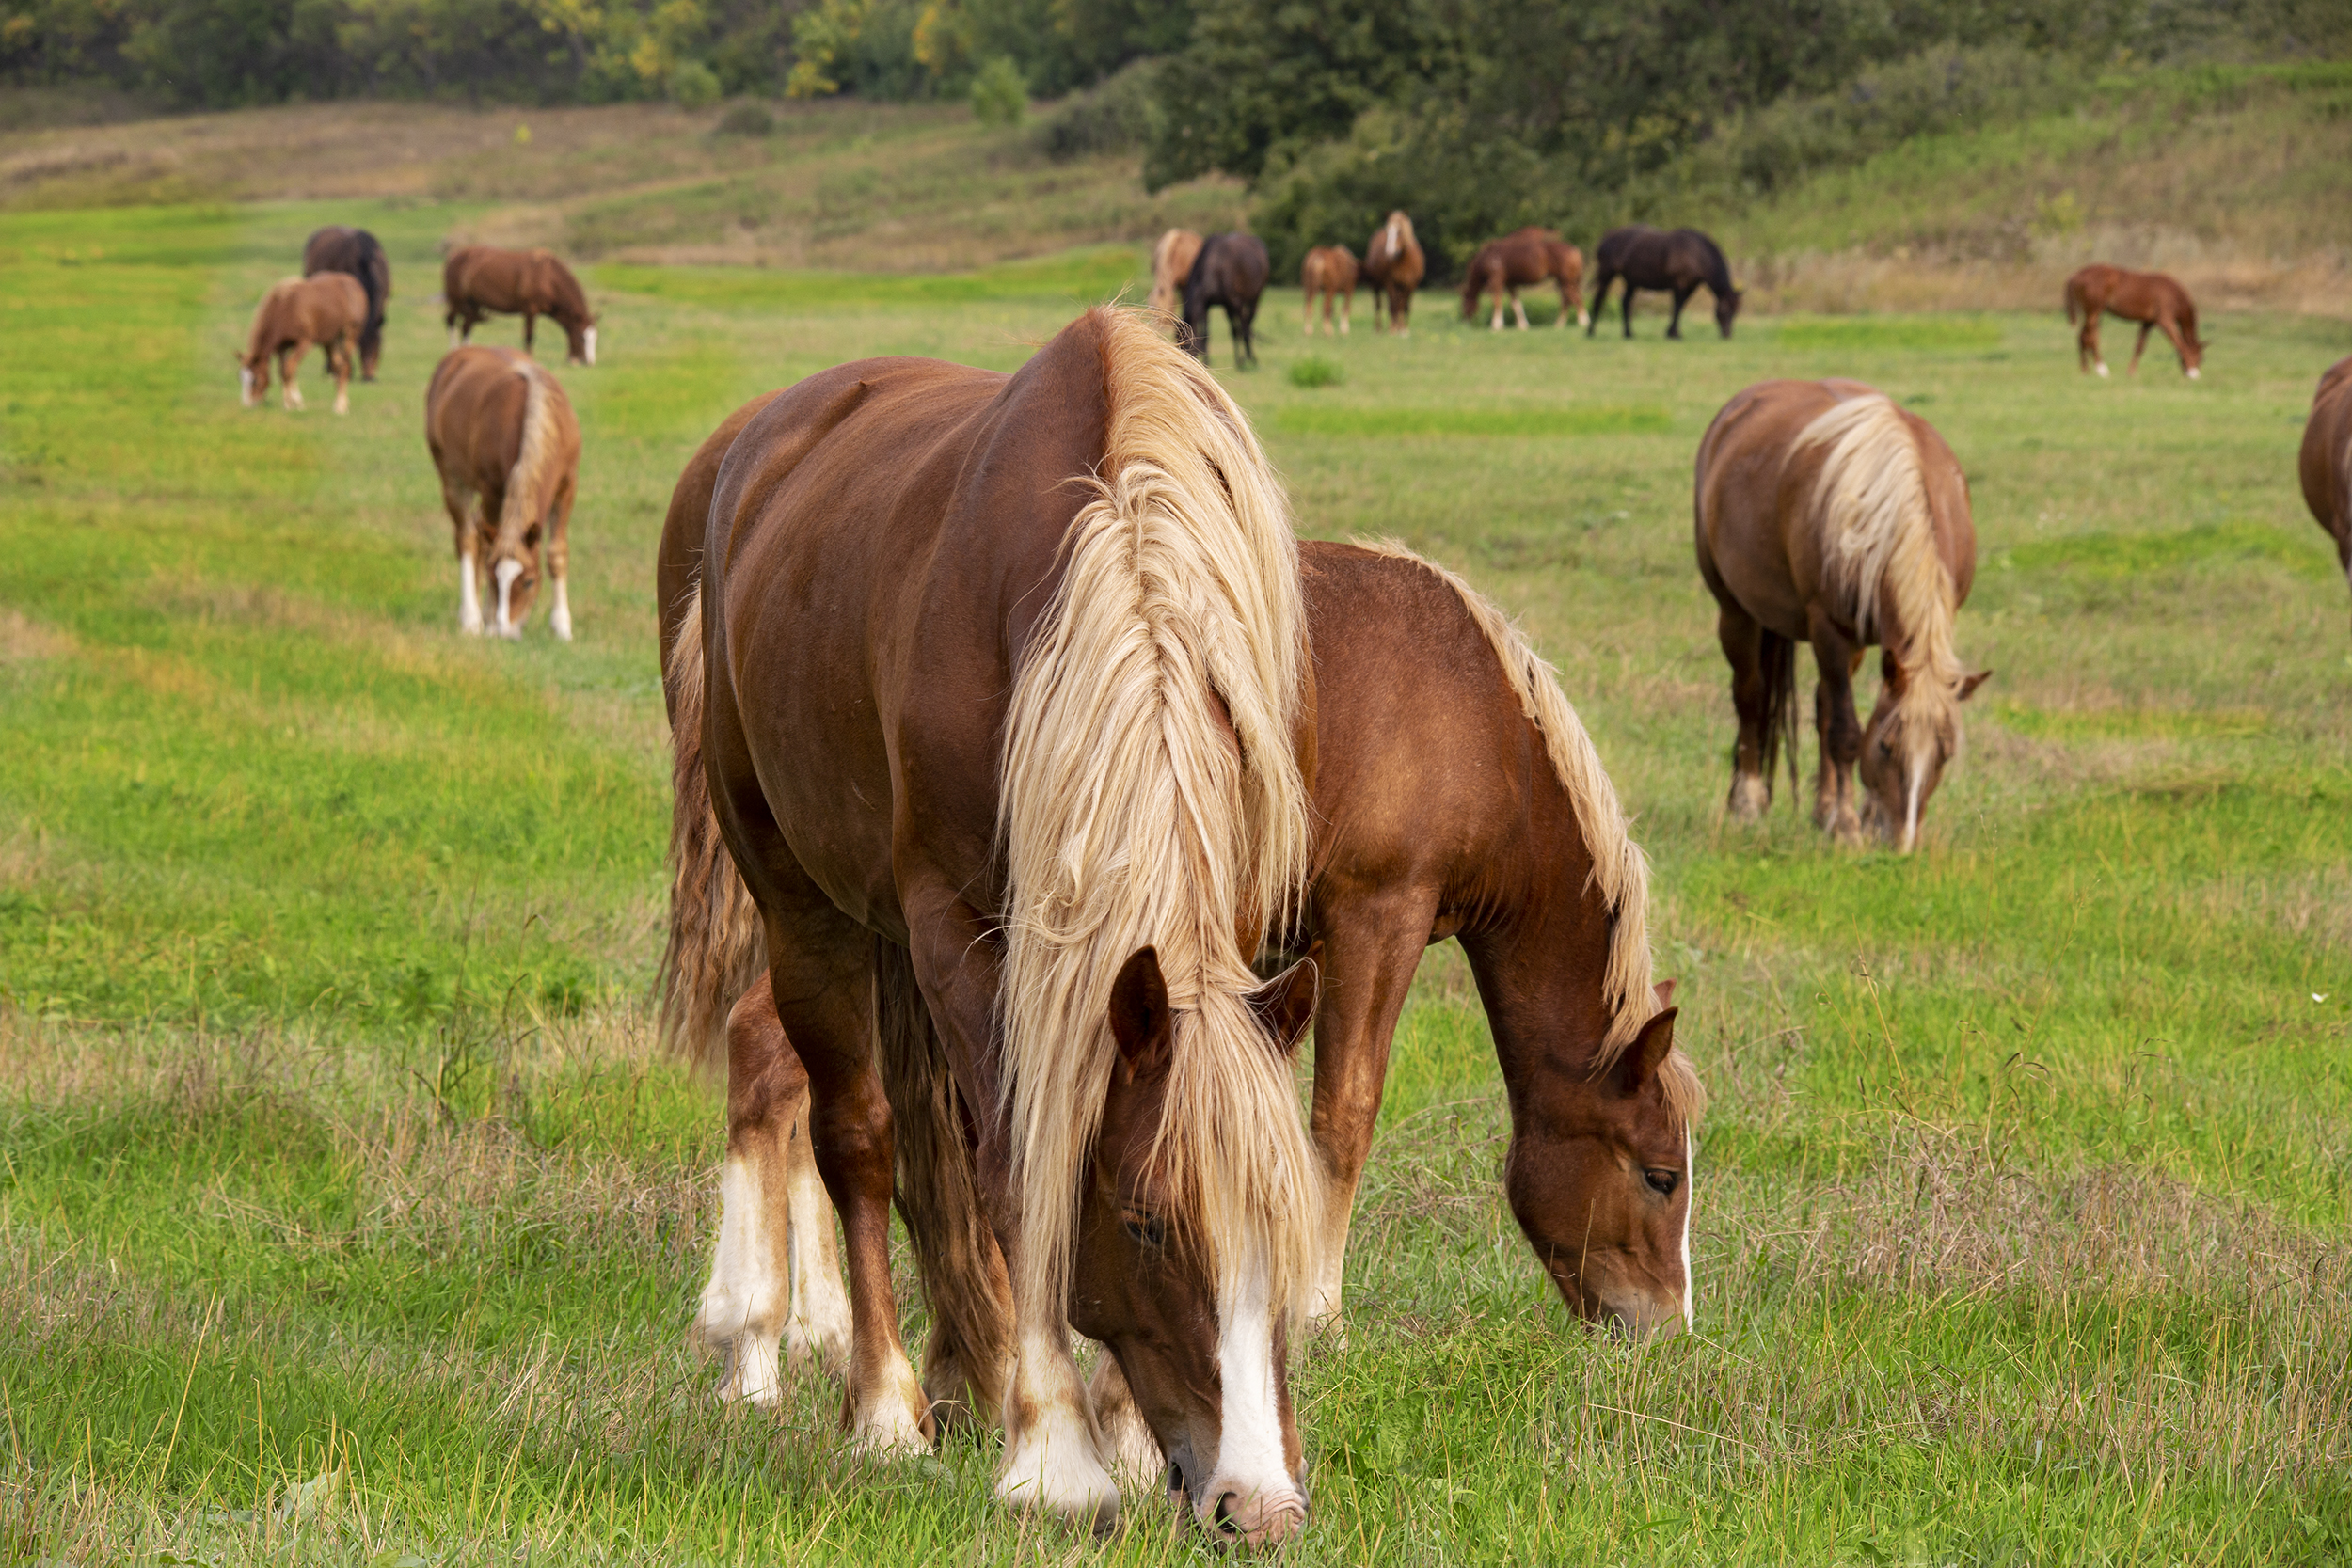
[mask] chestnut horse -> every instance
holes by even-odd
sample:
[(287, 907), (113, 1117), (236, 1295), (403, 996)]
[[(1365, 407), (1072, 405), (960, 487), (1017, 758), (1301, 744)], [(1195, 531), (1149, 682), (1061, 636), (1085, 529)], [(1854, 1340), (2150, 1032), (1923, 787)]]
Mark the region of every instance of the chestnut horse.
[(1529, 324), (1518, 292), (1521, 286), (1548, 280), (1557, 281), (1561, 303), (1560, 325), (1566, 328), (1572, 316), (1579, 325), (1586, 323), (1581, 302), (1583, 253), (1552, 230), (1530, 226), (1480, 246), (1466, 270), (1462, 299), (1463, 320), (1474, 320), (1479, 295), (1493, 293), (1492, 329), (1502, 329), (1504, 294), (1508, 294), (1518, 327), (1525, 329)]
[(312, 344), (320, 345), (336, 383), (335, 414), (347, 414), (349, 382), (353, 370), (353, 350), (366, 321), (367, 297), (358, 280), (335, 272), (310, 278), (288, 278), (274, 285), (256, 310), (246, 350), (233, 356), (238, 363), (242, 404), (248, 408), (262, 405), (274, 358), (283, 386), (283, 404), (290, 411), (305, 405), (295, 379), (301, 361)]
[[(890, 1276), (888, 1215), (897, 1148), (973, 1150), (937, 1167), (969, 1188), (949, 1194), (908, 1180), (905, 1201), (972, 1215), (1009, 1266), (1009, 1374), (990, 1386), (1008, 1426), (999, 1497), (1103, 1523), (1119, 1506), (1089, 1398), (1069, 1352), (1072, 1327), (1107, 1344), (1201, 1524), (1250, 1540), (1283, 1540), (1304, 1526), (1300, 1449), (1284, 1371), (1288, 1326), (1315, 1280), (1319, 1186), (1288, 1063), (1313, 1001), (1311, 965), (1261, 986), (1248, 965), (1268, 921), (1281, 921), (1309, 855), (1313, 698), (1288, 504), (1242, 413), (1201, 367), (1132, 314), (1103, 309), (1082, 316), (1011, 376), (914, 359), (866, 360), (811, 377), (752, 412), (723, 454), (702, 533), (664, 539), (660, 602), (680, 608), (668, 672), (680, 788), (672, 850), (681, 879), (664, 974), (675, 1039), (707, 1055), (723, 1043), (733, 979), (771, 963), (770, 996), (808, 1073), (811, 1151), (844, 1226), (851, 1315), (846, 1424), (863, 1448), (912, 1449), (933, 1432), (930, 1402), (903, 1354)], [(748, 886), (757, 920), (724, 884), (714, 834)], [(914, 1088), (886, 1099), (878, 1065)]]
[(2104, 263), (2082, 267), (2066, 281), (2064, 299), (2069, 325), (2078, 324), (2078, 365), (2106, 378), (2109, 372), (2100, 349), (2099, 334), (2103, 314), (2110, 312), (2141, 325), (2127, 374), (2135, 372), (2152, 331), (2161, 330), (2173, 345), (2187, 379), (2200, 379), (2203, 343), (2199, 340), (2196, 307), (2183, 286), (2167, 274), (2133, 272)]
[(532, 350), (536, 317), (545, 313), (563, 326), (567, 336), (569, 363), (595, 366), (597, 347), (597, 318), (590, 312), (582, 288), (566, 265), (546, 249), (521, 251), (477, 245), (453, 249), (444, 261), (445, 321), (453, 348), (469, 341), (473, 328), (489, 313), (521, 313), (525, 352)]
[(1208, 313), (1211, 307), (1222, 307), (1226, 312), (1237, 369), (1256, 364), (1253, 329), (1255, 312), (1268, 278), (1270, 262), (1263, 242), (1248, 233), (1227, 232), (1208, 236), (1194, 262), (1184, 286), (1183, 324), (1177, 341), (1205, 363), (1209, 356)]
[[(1793, 786), (1796, 769), (1794, 644), (1810, 641), (1820, 674), (1815, 711), (1820, 752), (1814, 820), (1841, 842), (1857, 842), (1866, 826), (1904, 853), (1915, 847), (1925, 806), (1961, 742), (1960, 706), (1990, 673), (1967, 673), (1953, 652), (1953, 622), (1972, 585), (1976, 545), (1966, 481), (1949, 448), (1928, 423), (1856, 381), (1767, 381), (1738, 393), (1712, 420), (1697, 453), (1694, 512), (1698, 569), (1719, 605), (1719, 640), (1731, 668), (1739, 730), (1728, 811), (1736, 820), (1757, 819), (1769, 805), (1777, 753), (1786, 736)], [(1869, 644), (1882, 645), (1883, 686), (1867, 731), (1856, 721), (1851, 681)], [(1859, 816), (1852, 800), (1852, 772), (1858, 761), (1865, 798)]]
[(2335, 542), (2340, 568), (2352, 582), (2352, 356), (2334, 364), (2319, 381), (2300, 451), (2299, 472), (2302, 491), (2312, 515)]
[[(1375, 293), (1375, 306), (1385, 295), (1387, 329), (1407, 336), (1413, 295), (1426, 275), (1426, 261), (1408, 215), (1401, 210), (1392, 211), (1369, 241), (1362, 268), (1362, 279)], [(1376, 323), (1382, 319), (1376, 308)]]
[[(1354, 254), (1343, 245), (1311, 248), (1303, 260), (1301, 278), (1305, 300), (1305, 336), (1313, 336), (1315, 309), (1318, 293), (1322, 301), (1325, 331), (1338, 336), (1349, 332), (1353, 295), (1358, 285), (1359, 268)], [(1335, 299), (1340, 307), (1340, 319), (1335, 334), (1331, 324)]]
[(1152, 260), (1152, 282), (1148, 303), (1152, 311), (1172, 319), (1181, 318), (1184, 287), (1203, 242), (1200, 235), (1187, 229), (1169, 229), (1155, 245)]
[(1679, 340), (1679, 318), (1687, 302), (1703, 283), (1714, 298), (1714, 315), (1722, 337), (1729, 340), (1743, 295), (1732, 286), (1726, 260), (1712, 238), (1692, 228), (1667, 232), (1638, 224), (1616, 230), (1604, 236), (1596, 253), (1597, 275), (1587, 336), (1595, 330), (1612, 281), (1623, 278), (1621, 308), (1624, 337), (1630, 339), (1634, 293), (1640, 289), (1669, 291), (1674, 300), (1667, 338)]
[(426, 437), (440, 481), (461, 569), (460, 626), (475, 635), (485, 630), (477, 590), (477, 568), (488, 570), (496, 590), (495, 633), (509, 640), (520, 638), (522, 621), (536, 593), (543, 548), (554, 593), (549, 627), (560, 640), (571, 641), (572, 627), (567, 600), (568, 521), (576, 492), (581, 437), (568, 400), (552, 374), (516, 350), (465, 346), (448, 354), (434, 371), (426, 394)]
[(362, 380), (374, 382), (381, 354), (385, 307), (392, 287), (389, 261), (375, 236), (362, 229), (329, 225), (313, 232), (305, 243), (302, 264), (305, 277), (329, 272), (345, 273), (358, 280), (367, 297), (367, 318), (358, 341)]
[[(1689, 1136), (1703, 1096), (1686, 1057), (1671, 1047), (1673, 1015), (1648, 985), (1645, 867), (1593, 747), (1552, 674), (1495, 609), (1454, 577), (1399, 550), (1309, 542), (1300, 547), (1316, 673), (1315, 869), (1279, 949), (1314, 955), (1325, 977), (1316, 1017), (1313, 1136), (1326, 1179), (1325, 1240), (1313, 1317), (1337, 1317), (1349, 1215), (1378, 1114), (1390, 1044), (1422, 947), (1458, 935), (1477, 974), (1512, 1099), (1515, 1132), (1505, 1180), (1516, 1215), (1572, 1311), (1639, 1332), (1673, 1333), (1689, 1323)], [(695, 1333), (726, 1358), (723, 1398), (779, 1399), (779, 1340), (793, 1364), (847, 1354), (830, 1221), (802, 1132), (807, 1083), (763, 990), (739, 973), (704, 983), (744, 992), (728, 1027), (729, 1138), (721, 1238)], [(993, 1416), (1006, 1339), (1004, 1285), (982, 1226), (953, 1223), (932, 1204), (906, 1208), (934, 1310), (925, 1387), (942, 1408)], [(662, 546), (663, 582), (685, 582), (725, 450), (771, 393), (730, 418), (691, 461), (674, 494)], [(701, 920), (743, 896), (723, 863), (679, 863), (673, 909)], [(1150, 1435), (1120, 1421), (1120, 1455), (1137, 1479), (1163, 1472)], [(1107, 1371), (1096, 1393), (1106, 1418), (1123, 1407)], [(902, 1117), (917, 1090), (891, 1087)], [(696, 787), (691, 771), (680, 778), (682, 810)], [(944, 1186), (901, 1177), (901, 1191)]]

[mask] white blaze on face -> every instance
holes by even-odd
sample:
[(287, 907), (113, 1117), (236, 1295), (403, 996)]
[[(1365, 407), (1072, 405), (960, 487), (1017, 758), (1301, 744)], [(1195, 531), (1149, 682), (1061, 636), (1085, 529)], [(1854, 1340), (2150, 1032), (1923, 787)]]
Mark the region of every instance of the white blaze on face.
[(1222, 1401), (1219, 1446), (1210, 1479), (1195, 1495), (1196, 1511), (1204, 1525), (1214, 1526), (1218, 1502), (1230, 1494), (1235, 1501), (1229, 1512), (1246, 1521), (1265, 1519), (1268, 1510), (1288, 1503), (1303, 1512), (1304, 1504), (1287, 1465), (1279, 1402), (1280, 1370), (1276, 1364), (1268, 1268), (1263, 1255), (1254, 1257), (1220, 1285), (1218, 1361)]
[(1401, 251), (1401, 221), (1392, 215), (1388, 225), (1385, 235), (1386, 249), (1392, 260)]
[(498, 561), (493, 570), (498, 591), (497, 626), (502, 634), (508, 632), (512, 625), (510, 607), (512, 586), (523, 570), (522, 562), (512, 558)]
[(1685, 1198), (1685, 1214), (1681, 1232), (1680, 1246), (1683, 1278), (1683, 1310), (1686, 1331), (1694, 1329), (1693, 1292), (1690, 1254), (1690, 1214), (1695, 1199), (1690, 1186), (1694, 1174), (1694, 1148), (1690, 1134), (1686, 1129), (1686, 1161), (1684, 1180)]
[(461, 605), (460, 610), (461, 630), (477, 634), (482, 628), (482, 618), (478, 596), (475, 555), (469, 551), (460, 556), (461, 580)]
[(1916, 840), (1925, 768), (1924, 760), (1915, 754), (1910, 760), (1907, 804), (1904, 828), (1900, 847), (1905, 853), (1914, 848)]
[(238, 372), (241, 393), (241, 403), (246, 406), (251, 406), (257, 400), (254, 390), (255, 378), (253, 370), (249, 367), (241, 365)]
[(592, 324), (584, 331), (585, 363), (592, 367), (596, 364), (597, 335), (597, 327)]

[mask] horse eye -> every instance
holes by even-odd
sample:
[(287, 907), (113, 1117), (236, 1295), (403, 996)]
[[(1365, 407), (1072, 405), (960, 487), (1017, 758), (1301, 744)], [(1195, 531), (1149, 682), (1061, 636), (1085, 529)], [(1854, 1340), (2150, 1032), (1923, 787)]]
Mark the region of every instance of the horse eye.
[(1653, 1168), (1645, 1171), (1645, 1180), (1652, 1189), (1662, 1196), (1671, 1196), (1678, 1184), (1681, 1176), (1678, 1171), (1663, 1168)]
[(1131, 1214), (1122, 1217), (1122, 1228), (1130, 1240), (1141, 1245), (1157, 1248), (1164, 1244), (1165, 1233), (1164, 1220), (1155, 1215)]

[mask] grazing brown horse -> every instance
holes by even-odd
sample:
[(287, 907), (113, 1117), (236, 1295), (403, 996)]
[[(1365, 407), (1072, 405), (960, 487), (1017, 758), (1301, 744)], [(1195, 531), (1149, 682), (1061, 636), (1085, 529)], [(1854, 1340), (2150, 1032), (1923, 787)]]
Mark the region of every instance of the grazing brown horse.
[(1237, 368), (1255, 367), (1254, 317), (1271, 269), (1263, 241), (1245, 232), (1225, 232), (1208, 236), (1194, 262), (1184, 286), (1183, 324), (1177, 341), (1205, 363), (1209, 356), (1208, 312), (1212, 307), (1222, 307), (1226, 312)]
[(259, 407), (265, 396), (271, 361), (275, 358), (283, 387), (283, 405), (291, 411), (305, 406), (295, 379), (301, 361), (312, 344), (321, 346), (336, 383), (335, 414), (346, 414), (354, 347), (366, 320), (367, 298), (357, 280), (338, 272), (310, 278), (288, 278), (273, 286), (257, 309), (245, 351), (234, 355), (238, 364), (243, 406)]
[(1714, 298), (1714, 314), (1722, 337), (1729, 340), (1743, 294), (1732, 287), (1727, 261), (1712, 238), (1692, 228), (1666, 232), (1638, 224), (1614, 230), (1605, 236), (1596, 253), (1597, 274), (1587, 336), (1596, 328), (1612, 282), (1623, 278), (1621, 308), (1624, 337), (1630, 339), (1634, 294), (1640, 288), (1671, 292), (1674, 306), (1666, 337), (1679, 340), (1679, 318), (1688, 300), (1703, 283)]
[(1316, 296), (1321, 295), (1325, 331), (1333, 333), (1332, 317), (1335, 299), (1341, 310), (1335, 336), (1349, 332), (1353, 295), (1358, 285), (1359, 268), (1354, 254), (1342, 245), (1310, 249), (1302, 264), (1302, 286), (1305, 295), (1305, 336), (1313, 336)]
[[(808, 1073), (810, 1148), (843, 1223), (851, 1311), (847, 1424), (861, 1447), (917, 1447), (932, 1431), (930, 1402), (903, 1354), (890, 1277), (888, 1216), (898, 1148), (959, 1150), (960, 1194), (900, 1176), (904, 1201), (974, 1214), (1009, 1266), (1009, 1375), (989, 1386), (1008, 1427), (999, 1497), (1100, 1522), (1119, 1507), (1089, 1396), (1068, 1349), (1072, 1327), (1107, 1344), (1202, 1525), (1248, 1540), (1286, 1539), (1304, 1525), (1300, 1450), (1284, 1372), (1287, 1326), (1313, 1289), (1319, 1187), (1287, 1061), (1313, 1001), (1311, 965), (1261, 986), (1248, 960), (1303, 878), (1314, 707), (1288, 505), (1242, 414), (1207, 373), (1136, 315), (1092, 310), (1009, 376), (916, 359), (866, 360), (809, 378), (752, 412), (724, 453), (700, 535), (665, 541), (660, 595), (677, 630), (668, 672), (681, 784), (673, 863), (714, 867), (713, 833), (751, 890), (755, 924), (734, 895), (677, 900), (665, 971), (677, 1039), (715, 1054), (733, 996), (708, 979), (771, 968), (770, 997)], [(913, 1086), (886, 1100), (877, 1064)]]
[(485, 630), (477, 590), (477, 568), (488, 571), (496, 592), (495, 633), (516, 640), (538, 585), (542, 552), (554, 588), (549, 627), (564, 641), (573, 636), (566, 592), (569, 515), (574, 502), (581, 445), (579, 428), (566, 396), (553, 375), (516, 350), (466, 346), (449, 353), (435, 370), (426, 393), (426, 437), (440, 481), (461, 569), (460, 625), (465, 632), (478, 634)]
[[(1686, 1057), (1673, 1049), (1665, 987), (1649, 987), (1645, 867), (1590, 741), (1552, 674), (1497, 610), (1457, 578), (1395, 548), (1306, 543), (1301, 559), (1317, 673), (1314, 870), (1279, 949), (1314, 956), (1325, 977), (1316, 1015), (1313, 1137), (1326, 1178), (1325, 1241), (1313, 1315), (1337, 1317), (1349, 1214), (1377, 1117), (1391, 1039), (1423, 946), (1458, 935), (1477, 974), (1511, 1096), (1515, 1132), (1505, 1177), (1515, 1213), (1571, 1310), (1639, 1332), (1675, 1332), (1689, 1323), (1689, 1136), (1703, 1096)], [(779, 1398), (778, 1338), (793, 1362), (842, 1354), (829, 1221), (798, 1125), (806, 1114), (805, 1078), (762, 990), (742, 974), (704, 975), (703, 989), (745, 989), (728, 1026), (729, 1139), (721, 1237), (696, 1334), (727, 1356), (723, 1397)], [(934, 1312), (925, 1386), (943, 1407), (993, 1416), (1006, 1339), (1006, 1290), (981, 1226), (951, 1223), (933, 1207), (908, 1211)], [(674, 495), (661, 549), (663, 582), (687, 583), (720, 461), (762, 398), (724, 423), (690, 463)], [(724, 863), (678, 862), (673, 916), (691, 926), (723, 925), (741, 891)], [(1131, 1476), (1163, 1472), (1152, 1436), (1130, 1421), (1112, 1423)], [(1109, 1374), (1097, 1386), (1099, 1413), (1125, 1408)], [(699, 811), (692, 771), (680, 774), (680, 811)], [(665, 616), (665, 639), (692, 634)]]
[(1549, 280), (1557, 282), (1561, 303), (1560, 326), (1566, 327), (1573, 316), (1580, 325), (1585, 320), (1581, 305), (1582, 252), (1551, 230), (1531, 226), (1482, 245), (1466, 268), (1462, 297), (1463, 320), (1474, 320), (1480, 295), (1491, 293), (1493, 299), (1492, 329), (1502, 330), (1506, 293), (1520, 329), (1530, 325), (1518, 291), (1523, 286)]
[(1172, 319), (1181, 317), (1185, 284), (1203, 243), (1200, 235), (1187, 229), (1169, 229), (1156, 242), (1152, 259), (1152, 283), (1148, 303), (1152, 311)]
[[(1375, 306), (1385, 297), (1387, 328), (1402, 335), (1408, 334), (1412, 297), (1426, 275), (1426, 261), (1408, 215), (1401, 210), (1392, 211), (1369, 241), (1362, 270), (1363, 280), (1375, 292)], [(1376, 323), (1382, 319), (1376, 308)]]
[(2299, 470), (2302, 491), (2312, 515), (2335, 542), (2340, 568), (2352, 582), (2352, 356), (2334, 364), (2319, 381), (2300, 451)]
[[(1904, 853), (1915, 847), (1925, 805), (1961, 743), (1960, 705), (1989, 674), (1966, 673), (1952, 648), (1953, 621), (1972, 584), (1976, 544), (1965, 479), (1948, 447), (1930, 425), (1872, 388), (1853, 381), (1765, 381), (1736, 395), (1712, 421), (1698, 451), (1694, 505), (1698, 568), (1719, 605), (1719, 641), (1731, 666), (1739, 731), (1728, 811), (1735, 819), (1756, 819), (1769, 805), (1777, 752), (1785, 736), (1795, 778), (1794, 644), (1811, 642), (1820, 673), (1815, 720), (1821, 748), (1814, 820), (1842, 842), (1856, 842), (1866, 826)], [(1867, 731), (1856, 721), (1851, 681), (1869, 644), (1883, 646), (1883, 686)], [(1858, 761), (1865, 798), (1859, 816), (1852, 800), (1852, 772)]]
[(567, 266), (547, 250), (519, 251), (477, 245), (453, 249), (444, 261), (445, 319), (453, 348), (469, 341), (473, 328), (489, 313), (520, 313), (523, 318), (525, 352), (532, 349), (536, 317), (545, 313), (567, 332), (569, 362), (593, 366), (597, 354), (597, 318), (590, 312), (583, 290)]
[(2161, 330), (2176, 350), (2187, 379), (2200, 379), (2203, 343), (2199, 340), (2196, 307), (2184, 287), (2167, 274), (2133, 272), (2104, 263), (2082, 267), (2066, 281), (2064, 299), (2069, 325), (2078, 324), (2078, 362), (2081, 369), (2106, 377), (2109, 372), (2100, 349), (2099, 333), (2105, 312), (2140, 324), (2140, 331), (2127, 373), (2135, 372), (2152, 331)]
[(367, 296), (367, 318), (358, 341), (362, 379), (373, 383), (380, 359), (385, 306), (392, 289), (389, 261), (375, 236), (362, 229), (330, 225), (313, 232), (306, 242), (303, 253), (303, 274), (307, 277), (326, 272), (345, 273), (358, 280)]

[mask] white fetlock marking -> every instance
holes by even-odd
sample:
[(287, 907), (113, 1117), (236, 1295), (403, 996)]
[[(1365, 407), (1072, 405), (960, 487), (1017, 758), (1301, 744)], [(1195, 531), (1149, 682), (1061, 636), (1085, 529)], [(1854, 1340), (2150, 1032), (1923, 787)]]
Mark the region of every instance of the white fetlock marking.
[(837, 1250), (834, 1243), (835, 1215), (812, 1157), (806, 1157), (805, 1127), (795, 1131), (799, 1146), (787, 1162), (787, 1246), (791, 1308), (784, 1329), (787, 1354), (795, 1367), (813, 1359), (831, 1367), (846, 1361), (851, 1342), (851, 1307), (838, 1270)]
[(461, 578), (460, 624), (462, 632), (479, 635), (484, 627), (478, 594), (475, 556), (469, 551), (460, 556)]
[(2187, 377), (2191, 380), (2197, 380), (2201, 378), (2201, 372), (2200, 368), (2193, 367), (2187, 370)]
[(2096, 373), (2104, 379), (2109, 376), (2109, 368), (2106, 363), (2102, 360), (2096, 364)]
[(296, 385), (291, 381), (286, 383), (285, 395), (285, 405), (288, 410), (300, 410), (305, 406), (303, 396)]
[[(1016, 1390), (1009, 1408), (1025, 1407), (1036, 1414), (1017, 1433), (1009, 1433), (1006, 1460), (994, 1491), (1000, 1501), (1014, 1507), (1041, 1506), (1073, 1519), (1104, 1522), (1115, 1517), (1120, 1497), (1100, 1453), (1087, 1412), (1077, 1403), (1086, 1397), (1070, 1359), (1066, 1340), (1057, 1344), (1051, 1333), (1025, 1333), (1014, 1373)], [(1040, 1389), (1037, 1373), (1050, 1375), (1058, 1387)]]
[(597, 341), (597, 327), (591, 325), (584, 331), (585, 363), (592, 368), (596, 362)]
[(568, 608), (565, 579), (558, 578), (553, 584), (553, 605), (550, 615), (550, 626), (557, 639), (567, 641), (572, 640), (572, 623)]
[(768, 1233), (765, 1201), (755, 1170), (740, 1156), (730, 1155), (723, 1168), (721, 1182), (723, 1212), (712, 1270), (691, 1334), (722, 1355), (725, 1370), (715, 1392), (723, 1402), (747, 1401), (765, 1405), (780, 1402), (782, 1392), (778, 1323), (785, 1316), (787, 1282), (775, 1269), (775, 1239)]
[(339, 389), (333, 406), (333, 413), (339, 416), (347, 415), (349, 404), (347, 391)]
[(884, 1457), (929, 1452), (930, 1444), (922, 1432), (921, 1421), (930, 1405), (914, 1370), (902, 1354), (893, 1354), (888, 1366), (856, 1402), (850, 1436), (854, 1450)]

